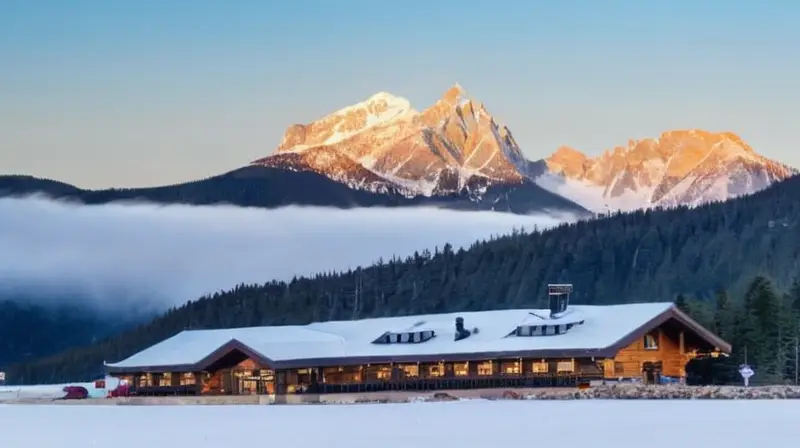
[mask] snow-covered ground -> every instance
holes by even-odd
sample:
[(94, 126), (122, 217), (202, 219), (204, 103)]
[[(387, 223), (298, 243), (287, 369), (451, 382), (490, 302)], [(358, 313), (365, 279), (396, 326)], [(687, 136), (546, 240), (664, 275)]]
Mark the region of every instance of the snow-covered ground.
[[(101, 389), (95, 388), (95, 382), (90, 382), (86, 383), (70, 383), (55, 385), (37, 385), (15, 386), (0, 386), (0, 404), (4, 403), (31, 400), (37, 400), (58, 399), (63, 397), (67, 394), (62, 390), (67, 386), (81, 386), (86, 388), (91, 398), (104, 398), (107, 394), (107, 389)], [(118, 382), (116, 379), (107, 376), (106, 383), (113, 388), (117, 386)]]
[(52, 405), (0, 405), (0, 447), (70, 448), (89, 447), (140, 448), (144, 446), (182, 448), (287, 444), (293, 448), (312, 447), (450, 447), (469, 448), (513, 446), (570, 446), (585, 445), (600, 448), (648, 447), (653, 448), (700, 447), (712, 444), (719, 447), (792, 446), (798, 434), (796, 420), (800, 410), (800, 401), (789, 400), (739, 401), (492, 401), (477, 400), (443, 403), (301, 406), (93, 406)]

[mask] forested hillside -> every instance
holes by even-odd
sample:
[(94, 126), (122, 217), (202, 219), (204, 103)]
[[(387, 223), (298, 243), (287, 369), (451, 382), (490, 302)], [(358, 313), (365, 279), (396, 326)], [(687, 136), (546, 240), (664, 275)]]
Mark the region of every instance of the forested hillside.
[[(752, 279), (762, 275), (769, 279), (769, 290), (782, 300), (800, 271), (800, 177), (795, 177), (755, 195), (693, 209), (684, 208), (665, 211), (640, 211), (599, 220), (583, 221), (546, 231), (519, 232), (489, 241), (477, 242), (468, 250), (453, 251), (449, 245), (402, 260), (389, 260), (364, 269), (259, 285), (242, 286), (183, 306), (146, 325), (92, 347), (69, 350), (51, 358), (7, 368), (10, 380), (21, 382), (48, 382), (85, 378), (101, 370), (102, 362), (118, 360), (184, 329), (273, 324), (296, 324), (319, 320), (360, 318), (401, 314), (536, 306), (545, 304), (547, 282), (569, 282), (575, 285), (574, 303), (593, 304), (674, 300), (679, 293), (710, 304), (719, 289), (729, 293), (736, 310), (724, 315), (729, 319), (740, 319), (742, 338), (772, 338), (746, 328), (751, 322), (741, 314)], [(768, 327), (772, 314), (763, 312), (757, 323)], [(784, 332), (797, 321), (782, 326), (781, 339), (789, 336)]]
[(100, 190), (85, 190), (65, 183), (28, 176), (0, 176), (0, 198), (42, 194), (53, 198), (93, 205), (124, 201), (146, 201), (161, 204), (205, 205), (224, 204), (251, 207), (274, 208), (293, 205), (334, 207), (339, 208), (432, 206), (462, 210), (488, 210), (517, 213), (528, 213), (547, 210), (558, 210), (588, 216), (588, 211), (571, 201), (529, 182), (511, 185), (489, 185), (479, 200), (467, 189), (454, 193), (428, 197), (423, 196), (407, 197), (392, 188), (380, 193), (356, 189), (313, 172), (289, 170), (259, 166), (250, 166), (205, 179), (172, 185), (147, 188), (116, 188)]
[(0, 300), (0, 365), (51, 355), (72, 347), (98, 342), (131, 326), (129, 321), (117, 318), (113, 319), (108, 315), (91, 310), (52, 306), (44, 307), (25, 303), (25, 299), (21, 301)]
[(799, 379), (798, 370), (800, 343), (800, 281), (794, 281), (790, 289), (784, 293), (776, 290), (769, 279), (758, 275), (748, 286), (743, 294), (733, 296), (723, 289), (718, 290), (711, 301), (691, 299), (679, 293), (675, 304), (734, 346), (734, 354), (728, 358), (694, 360), (687, 368), (690, 382), (702, 384), (741, 384), (741, 378), (738, 373), (738, 366), (744, 363), (751, 365), (758, 374), (751, 379), (751, 384), (769, 384), (794, 383)]

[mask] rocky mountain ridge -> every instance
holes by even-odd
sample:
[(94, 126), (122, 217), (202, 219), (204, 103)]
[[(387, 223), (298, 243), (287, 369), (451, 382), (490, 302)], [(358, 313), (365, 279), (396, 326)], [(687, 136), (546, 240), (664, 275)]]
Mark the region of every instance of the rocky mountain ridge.
[(315, 172), (355, 187), (377, 192), (395, 190), (409, 196), (430, 196), (451, 194), (465, 190), (479, 194), (492, 184), (518, 185), (527, 181), (525, 174), (528, 163), (508, 128), (497, 123), (482, 104), (469, 99), (462, 87), (456, 84), (429, 108), (418, 113), (406, 99), (386, 93), (379, 93), (358, 104), (347, 107), (311, 123), (291, 125), (286, 131), (283, 140), (273, 155), (257, 160), (253, 164), (278, 168)]
[(314, 172), (353, 188), (379, 193), (396, 193), (408, 197), (465, 194), (475, 201), (481, 201), (488, 187), (501, 185), (507, 187), (534, 184), (593, 211), (628, 210), (658, 206), (695, 205), (753, 193), (797, 173), (795, 169), (759, 155), (737, 135), (729, 132), (711, 132), (694, 129), (663, 132), (658, 138), (634, 140), (592, 158), (570, 147), (561, 147), (545, 160), (531, 161), (526, 158), (508, 127), (498, 123), (482, 104), (470, 98), (457, 83), (445, 92), (432, 106), (420, 112), (412, 108), (409, 100), (383, 92), (310, 123), (292, 125), (286, 130), (283, 140), (272, 155), (253, 161), (254, 165), (287, 170)]
[(627, 146), (618, 146), (593, 159), (570, 147), (561, 147), (545, 161), (548, 168), (547, 173), (536, 180), (539, 185), (595, 210), (605, 208), (627, 210), (656, 206), (697, 205), (708, 202), (725, 200), (742, 195), (751, 194), (797, 173), (795, 169), (757, 154), (753, 149), (738, 136), (730, 132), (715, 133), (696, 129), (664, 132), (659, 137), (628, 141)]

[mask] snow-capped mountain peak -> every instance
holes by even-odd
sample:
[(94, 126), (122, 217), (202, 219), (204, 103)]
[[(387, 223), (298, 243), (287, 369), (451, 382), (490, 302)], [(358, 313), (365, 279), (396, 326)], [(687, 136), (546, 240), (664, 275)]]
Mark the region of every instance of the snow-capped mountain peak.
[(548, 172), (536, 179), (538, 184), (565, 197), (569, 198), (594, 211), (615, 210), (628, 210), (658, 206), (697, 205), (753, 193), (798, 172), (794, 169), (759, 155), (737, 135), (729, 132), (711, 132), (695, 129), (664, 132), (657, 138), (628, 141), (627, 145), (614, 148), (593, 159), (572, 148), (562, 147), (546, 160)]
[(407, 99), (395, 96), (385, 92), (380, 92), (361, 102), (341, 109), (321, 119), (307, 125), (297, 124), (291, 126), (285, 131), (283, 140), (277, 149), (276, 153), (303, 151), (313, 147), (335, 144), (348, 139), (371, 128), (377, 127), (396, 120), (409, 119), (418, 113), (411, 108), (410, 103)]
[[(450, 88), (430, 107), (420, 112), (413, 109), (407, 100), (384, 92), (376, 94), (364, 101), (344, 108), (309, 124), (296, 124), (288, 128), (281, 144), (273, 155), (253, 162), (261, 165), (313, 171), (341, 181), (350, 177), (340, 169), (345, 166), (357, 167), (360, 186), (371, 190), (381, 190), (392, 184), (407, 195), (426, 195), (447, 194), (465, 189), (481, 189), (493, 183), (514, 184), (525, 180), (522, 174), (527, 162), (508, 128), (499, 125), (482, 104), (471, 99), (462, 86), (456, 84)], [(376, 177), (383, 180), (365, 184), (363, 179)]]

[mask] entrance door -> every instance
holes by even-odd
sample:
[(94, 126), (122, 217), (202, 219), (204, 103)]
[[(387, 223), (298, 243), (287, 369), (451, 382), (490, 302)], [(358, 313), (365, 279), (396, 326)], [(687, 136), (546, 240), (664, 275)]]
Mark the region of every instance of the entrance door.
[(224, 370), (220, 373), (221, 375), (221, 388), (226, 395), (235, 394), (239, 393), (234, 389), (238, 389), (238, 382), (233, 380), (235, 379), (231, 370)]
[(662, 364), (661, 360), (656, 362), (644, 362), (642, 368), (644, 380), (646, 384), (659, 384), (662, 372)]

